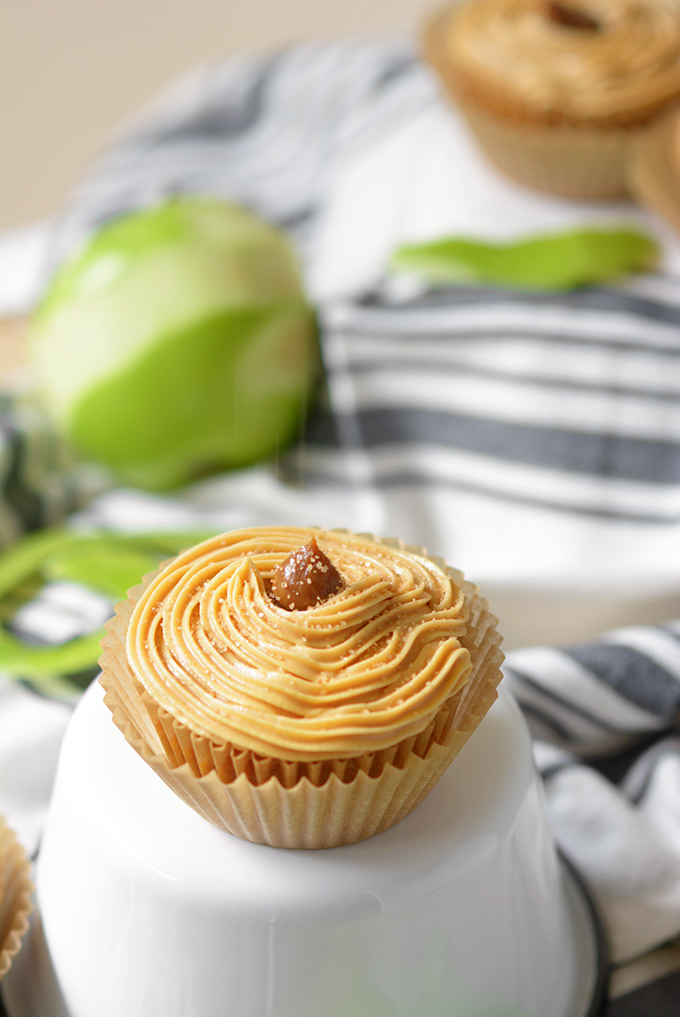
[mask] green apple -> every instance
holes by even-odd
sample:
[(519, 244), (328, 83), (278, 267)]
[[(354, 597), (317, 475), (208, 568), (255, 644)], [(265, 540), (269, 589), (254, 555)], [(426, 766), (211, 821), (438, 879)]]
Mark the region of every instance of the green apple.
[(82, 250), (58, 269), (31, 323), (29, 347), (35, 378), (58, 427), (83, 455), (108, 465), (126, 482), (157, 489), (172, 487), (217, 469), (245, 466), (273, 455), (296, 435), (306, 410), (318, 364), (315, 316), (305, 299), (295, 254), (285, 235), (245, 209), (211, 198), (178, 197), (109, 221), (94, 234)]

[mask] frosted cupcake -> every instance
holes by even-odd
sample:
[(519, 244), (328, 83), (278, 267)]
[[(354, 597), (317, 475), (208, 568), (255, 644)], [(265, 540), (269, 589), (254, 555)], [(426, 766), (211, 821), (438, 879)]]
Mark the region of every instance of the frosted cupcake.
[(30, 864), (23, 849), (12, 830), (7, 825), (0, 815), (0, 980), (7, 973), (20, 947), (22, 939), (28, 928), (28, 922), (32, 907), (31, 899), (33, 887), (30, 875)]
[(138, 752), (183, 799), (213, 823), (246, 839), (276, 846), (316, 848), (355, 842), (391, 827), (412, 810), (439, 779), (493, 702), (501, 675), (500, 639), (487, 603), (461, 574), (416, 548), (341, 531), (286, 527), (238, 530), (207, 541), (177, 557), (120, 605), (104, 644), (102, 683), (115, 721)]
[(500, 170), (524, 185), (568, 198), (613, 199), (626, 196), (626, 173), (631, 143), (662, 113), (680, 99), (680, 6), (673, 0), (516, 0), (469, 0), (463, 6), (442, 12), (427, 25), (424, 41), (425, 53), (452, 99), (459, 106), (483, 151)]
[(674, 110), (656, 122), (651, 129), (644, 133), (633, 148), (629, 171), (629, 189), (637, 200), (669, 222), (680, 233), (680, 110)]

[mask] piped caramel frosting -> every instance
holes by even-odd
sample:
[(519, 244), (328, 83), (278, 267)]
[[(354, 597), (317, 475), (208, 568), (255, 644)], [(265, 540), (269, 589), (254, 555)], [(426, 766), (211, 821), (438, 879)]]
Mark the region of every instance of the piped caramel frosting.
[[(469, 609), (459, 583), (462, 577), (434, 559), (371, 538), (338, 531), (283, 527), (237, 530), (199, 544), (168, 564), (144, 591), (136, 605), (128, 628), (127, 653), (131, 669), (153, 700), (196, 734), (274, 758), (303, 761), (350, 757), (387, 748), (423, 730), (443, 704), (466, 684), (471, 666), (469, 652), (462, 644)], [(271, 595), (272, 576), (285, 560), (313, 539), (343, 580), (337, 591), (303, 610), (281, 607)]]
[[(673, 0), (580, 0), (552, 6), (544, 0), (472, 0), (456, 10), (445, 25), (445, 45), (454, 66), (463, 78), (537, 112), (557, 111), (562, 117), (600, 122), (635, 123), (643, 121), (680, 94), (680, 6)], [(562, 18), (556, 16), (557, 9), (565, 14)]]

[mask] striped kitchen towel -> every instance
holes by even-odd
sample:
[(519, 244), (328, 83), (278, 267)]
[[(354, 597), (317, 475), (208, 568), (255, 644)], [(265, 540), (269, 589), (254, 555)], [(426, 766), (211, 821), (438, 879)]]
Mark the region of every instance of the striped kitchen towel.
[(327, 408), (318, 414), (293, 458), (307, 485), (371, 492), (382, 496), (381, 529), (433, 547), (483, 582), (569, 587), (577, 598), (606, 585), (634, 594), (649, 585), (678, 591), (680, 552), (680, 276), (658, 275), (622, 287), (588, 288), (565, 294), (538, 294), (465, 287), (429, 290), (402, 300), (381, 292), (326, 308), (323, 350), (330, 397)]
[(352, 153), (364, 149), (437, 101), (435, 84), (424, 70), (409, 39), (397, 37), (361, 40), (311, 41), (271, 54), (237, 58), (199, 68), (171, 88), (137, 116), (95, 166), (91, 168), (56, 225), (48, 263), (50, 267), (79, 244), (92, 228), (108, 218), (177, 193), (210, 194), (241, 202), (290, 232), (306, 260), (310, 257), (313, 233), (336, 175)]
[(633, 627), (610, 631), (599, 641), (562, 648), (534, 647), (510, 652), (504, 668), (505, 678), (520, 703), (534, 736), (535, 758), (545, 783), (550, 821), (559, 845), (587, 878), (607, 923), (613, 959), (622, 962), (680, 935), (680, 621), (660, 627)]
[(99, 470), (75, 462), (72, 453), (57, 434), (39, 403), (28, 393), (0, 392), (0, 549), (9, 546), (29, 530), (61, 522), (69, 513), (81, 507), (106, 485)]

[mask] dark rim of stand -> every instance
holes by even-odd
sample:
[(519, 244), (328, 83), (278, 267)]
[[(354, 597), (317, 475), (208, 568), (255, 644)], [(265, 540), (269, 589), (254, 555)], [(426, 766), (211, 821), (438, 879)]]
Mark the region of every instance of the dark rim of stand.
[(578, 888), (590, 920), (594, 939), (596, 972), (595, 983), (590, 1005), (581, 1017), (602, 1017), (608, 1001), (608, 989), (610, 973), (609, 946), (603, 923), (588, 885), (576, 867), (562, 852), (558, 851), (560, 862)]

